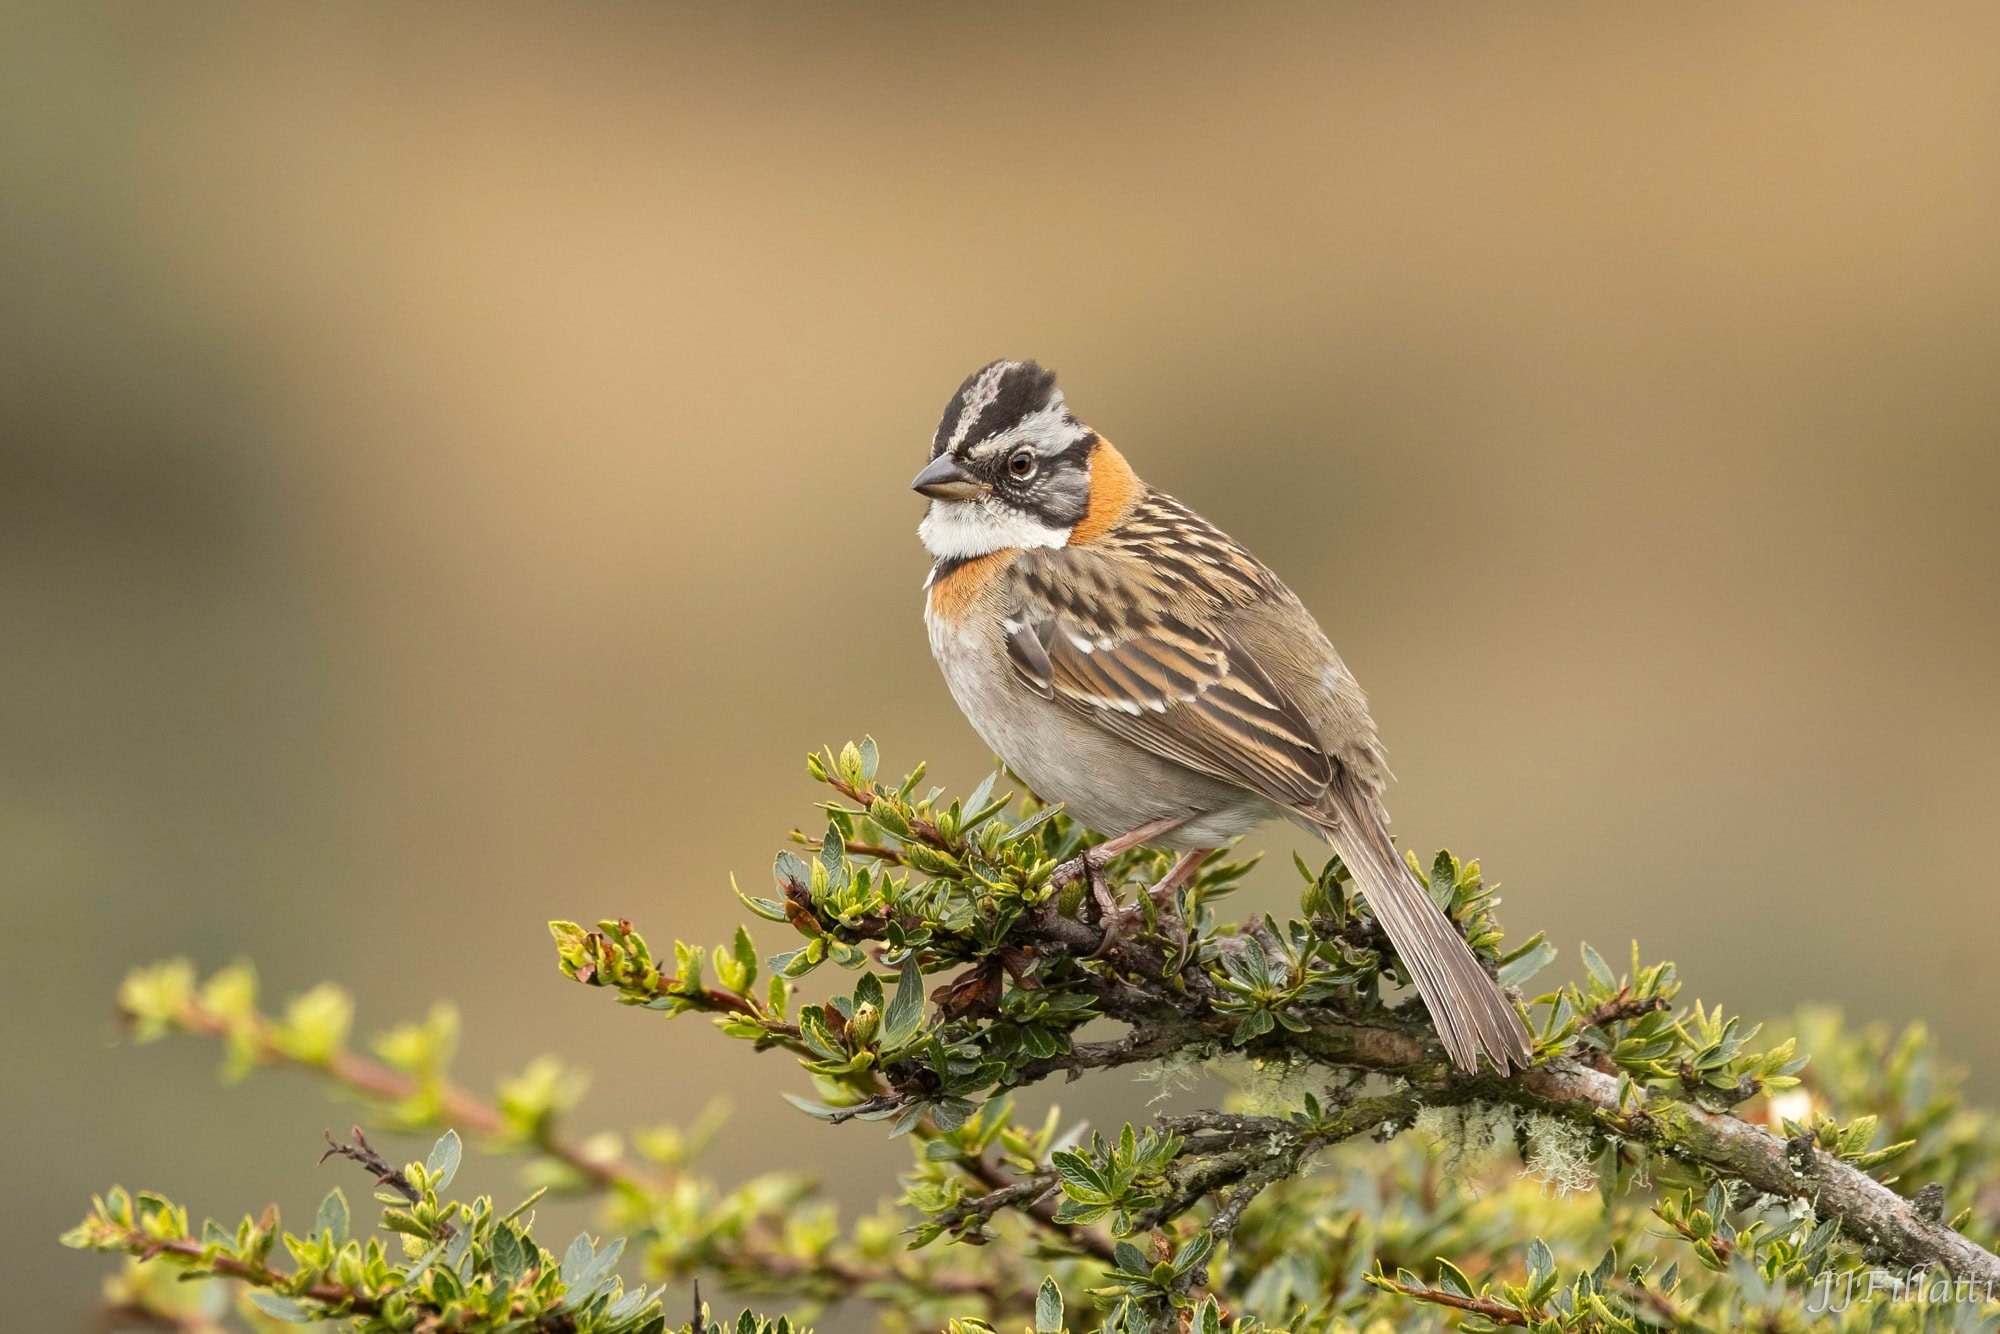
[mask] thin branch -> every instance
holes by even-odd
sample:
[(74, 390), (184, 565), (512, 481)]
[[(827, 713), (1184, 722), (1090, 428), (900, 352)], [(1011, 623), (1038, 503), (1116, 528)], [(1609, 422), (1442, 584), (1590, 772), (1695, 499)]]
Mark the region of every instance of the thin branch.
[(1163, 1128), (1187, 1135), (1178, 1170), (1179, 1189), (1172, 1198), (1139, 1216), (1140, 1227), (1156, 1226), (1186, 1211), (1204, 1197), (1215, 1196), (1220, 1203), (1209, 1228), (1220, 1240), (1231, 1234), (1243, 1211), (1264, 1188), (1298, 1173), (1309, 1157), (1330, 1145), (1375, 1131), (1389, 1122), (1413, 1117), (1417, 1104), (1409, 1094), (1392, 1094), (1359, 1101), (1332, 1111), (1317, 1124), (1309, 1125), (1274, 1117), (1237, 1116), (1212, 1112), (1160, 1119)]
[[(224, 1254), (207, 1257), (207, 1248), (203, 1243), (187, 1238), (168, 1240), (153, 1239), (135, 1227), (128, 1235), (128, 1247), (145, 1259), (171, 1254), (192, 1263), (200, 1263), (217, 1274), (260, 1288), (273, 1288), (287, 1281), (286, 1276), (264, 1265), (246, 1262)], [(380, 1299), (363, 1289), (323, 1282), (308, 1287), (300, 1295), (348, 1314), (370, 1316), (380, 1313)]]
[(402, 1170), (391, 1165), (367, 1141), (361, 1126), (351, 1127), (351, 1143), (344, 1144), (334, 1138), (329, 1130), (325, 1135), (328, 1147), (318, 1160), (322, 1165), (330, 1157), (339, 1156), (355, 1162), (372, 1175), (378, 1184), (393, 1189), (413, 1204), (422, 1203), (423, 1196)]
[[(232, 1020), (189, 997), (174, 1015), (175, 1026), (189, 1033), (227, 1040), (247, 1026), (257, 1064), (307, 1069), (325, 1075), (374, 1102), (393, 1104), (410, 1098), (424, 1090), (418, 1079), (340, 1047), (322, 1063), (297, 1058), (275, 1039), (270, 1021), (258, 1013), (245, 1020)], [(573, 1169), (596, 1191), (619, 1186), (654, 1189), (663, 1183), (654, 1175), (619, 1158), (600, 1158), (549, 1132), (532, 1143), (534, 1150)], [(438, 1089), (440, 1108), (438, 1121), (488, 1136), (499, 1136), (508, 1129), (497, 1107), (465, 1089), (447, 1082)]]
[(1668, 1000), (1660, 996), (1634, 997), (1630, 987), (1626, 985), (1610, 1000), (1590, 1011), (1583, 1019), (1584, 1026), (1603, 1029), (1615, 1022), (1627, 1021), (1670, 1008)]
[(981, 1157), (961, 1164), (967, 1172), (988, 1189), (988, 1194), (962, 1207), (970, 1217), (975, 1207), (990, 1201), (991, 1206), (978, 1211), (981, 1217), (988, 1217), (1000, 1207), (1015, 1206), (1037, 1225), (1070, 1247), (1108, 1263), (1115, 1263), (1115, 1243), (1096, 1229), (1056, 1220), (1057, 1200), (1052, 1193), (1058, 1180), (1054, 1171), (1044, 1171), (1009, 1183), (998, 1166)]
[[(917, 1274), (892, 1262), (872, 1265), (825, 1253), (808, 1265), (785, 1253), (777, 1240), (745, 1234), (731, 1251), (709, 1257), (709, 1267), (740, 1280), (751, 1273), (765, 1275), (794, 1286), (809, 1278), (815, 1291), (831, 1299), (867, 1296), (899, 1286), (985, 1297), (999, 1314), (1032, 1308), (1032, 1292), (1016, 1292), (993, 1280), (946, 1272)], [(417, 1080), (342, 1047), (322, 1063), (297, 1059), (276, 1042), (270, 1021), (260, 1013), (235, 1023), (191, 998), (174, 1014), (177, 1028), (195, 1035), (226, 1039), (246, 1025), (258, 1064), (293, 1067), (318, 1073), (374, 1102), (396, 1104), (422, 1091)], [(673, 1178), (646, 1170), (622, 1158), (597, 1158), (549, 1130), (525, 1147), (574, 1169), (593, 1190), (620, 1189), (651, 1197), (672, 1187)], [(497, 1107), (463, 1088), (446, 1082), (438, 1089), (440, 1121), (487, 1137), (503, 1134), (508, 1126)], [(355, 1136), (365, 1154), (331, 1139), (329, 1152), (356, 1160), (385, 1184), (408, 1197), (411, 1189), (407, 1180), (366, 1143), (357, 1126)], [(1059, 1232), (1068, 1243), (1105, 1259), (1111, 1244), (1054, 1221), (1052, 1203), (1034, 1221)], [(283, 1280), (274, 1272), (218, 1262), (217, 1272), (263, 1287)], [(329, 1287), (303, 1294), (327, 1302), (351, 1301), (357, 1314), (374, 1298)], [(154, 1249), (198, 1257), (202, 1248), (175, 1243)]]
[[(1417, 1300), (1474, 1314), (1498, 1326), (1525, 1327), (1530, 1323), (1530, 1317), (1503, 1303), (1484, 1298), (1466, 1296), (1439, 1289), (1407, 1285), (1391, 1279), (1377, 1277), (1374, 1281), (1379, 1286)], [(1537, 1320), (1546, 1318), (1546, 1313), (1537, 1310), (1532, 1317)]]

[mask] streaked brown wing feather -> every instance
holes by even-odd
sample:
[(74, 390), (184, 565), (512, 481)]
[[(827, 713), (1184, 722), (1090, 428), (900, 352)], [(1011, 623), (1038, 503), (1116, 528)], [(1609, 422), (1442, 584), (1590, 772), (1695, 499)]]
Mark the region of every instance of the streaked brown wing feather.
[[(1245, 647), (1224, 629), (1228, 612), (1245, 599), (1226, 596), (1229, 591), (1253, 592), (1250, 582), (1261, 570), (1244, 555), (1246, 572), (1235, 585), (1218, 588), (1216, 578), (1188, 578), (1181, 563), (1145, 558), (1145, 553), (1112, 545), (1035, 552), (1023, 565), (1016, 613), (1007, 621), (1009, 657), (1025, 684), (1078, 710), (1100, 726), (1164, 758), (1305, 811), (1323, 806), (1334, 767), (1307, 721)], [(1145, 591), (1142, 597), (1119, 596), (1136, 584)]]
[[(1222, 667), (1196, 689), (1165, 701), (1160, 707), (1127, 712), (1131, 694), (1107, 700), (1102, 693), (1078, 688), (1082, 684), (1068, 673), (1074, 659), (1059, 651), (1053, 652), (1056, 696), (1081, 707), (1100, 725), (1164, 757), (1249, 788), (1284, 805), (1312, 810), (1322, 803), (1331, 775), (1331, 762), (1317, 744), (1306, 721), (1277, 691), (1257, 664), (1224, 642)], [(1145, 640), (1132, 640), (1096, 657), (1117, 661), (1145, 655), (1151, 646)]]

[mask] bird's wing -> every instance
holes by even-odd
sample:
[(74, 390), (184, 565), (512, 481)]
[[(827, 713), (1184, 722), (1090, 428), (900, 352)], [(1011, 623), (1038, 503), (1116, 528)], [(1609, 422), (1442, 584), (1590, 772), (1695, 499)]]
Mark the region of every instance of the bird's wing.
[(1149, 531), (1142, 526), (1125, 541), (1032, 551), (1014, 567), (1015, 593), (1006, 626), (1010, 659), (1022, 682), (1151, 753), (1303, 811), (1324, 806), (1335, 765), (1305, 718), (1228, 627), (1234, 611), (1270, 594), (1268, 571), (1204, 524), (1228, 549), (1208, 552), (1181, 528), (1163, 548), (1141, 549)]

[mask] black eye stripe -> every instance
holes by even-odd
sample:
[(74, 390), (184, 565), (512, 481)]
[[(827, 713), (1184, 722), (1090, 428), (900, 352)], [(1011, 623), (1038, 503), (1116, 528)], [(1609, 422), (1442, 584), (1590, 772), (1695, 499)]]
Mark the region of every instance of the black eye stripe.
[(1064, 466), (1082, 466), (1086, 464), (1097, 439), (1094, 433), (1086, 432), (1082, 438), (1053, 456), (1047, 461), (1051, 467)]

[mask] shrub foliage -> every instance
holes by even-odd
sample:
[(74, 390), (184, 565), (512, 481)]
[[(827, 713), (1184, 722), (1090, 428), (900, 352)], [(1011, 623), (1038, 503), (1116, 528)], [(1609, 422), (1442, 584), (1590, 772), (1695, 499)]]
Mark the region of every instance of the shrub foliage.
[[(766, 957), (745, 925), (722, 947), (653, 946), (630, 920), (550, 924), (563, 975), (665, 1017), (706, 1013), (724, 1036), (790, 1054), (804, 1073), (790, 1100), (804, 1114), (908, 1138), (915, 1158), (896, 1198), (845, 1226), (806, 1178), (779, 1172), (724, 1187), (695, 1167), (708, 1123), (575, 1139), (564, 1128), (585, 1081), (557, 1058), (539, 1058), (485, 1096), (452, 1078), (458, 1019), (450, 1005), (354, 1046), (349, 995), (323, 985), (268, 1013), (248, 965), (201, 978), (182, 960), (133, 972), (118, 1004), (134, 1039), (191, 1033), (220, 1041), (228, 1077), (275, 1065), (316, 1070), (385, 1130), (444, 1132), (426, 1160), (394, 1168), (357, 1131), (327, 1149), (372, 1175), (380, 1219), (365, 1227), (337, 1186), (306, 1229), (287, 1231), (274, 1208), (227, 1229), (154, 1194), (111, 1188), (64, 1242), (128, 1257), (106, 1288), (110, 1319), (190, 1331), (324, 1321), (363, 1331), (784, 1334), (835, 1303), (862, 1300), (883, 1329), (1332, 1334), (1438, 1328), (1533, 1331), (1995, 1329), (2000, 1135), (1991, 1116), (1967, 1108), (1924, 1031), (1853, 1030), (1824, 1010), (1766, 1029), (1682, 995), (1672, 963), (1612, 964), (1583, 946), (1584, 981), (1532, 995), (1531, 981), (1557, 954), (1542, 934), (1508, 944), (1479, 866), (1442, 852), (1422, 867), (1433, 896), (1524, 1007), (1537, 1064), (1508, 1078), (1453, 1070), (1392, 949), (1338, 861), (1298, 866), (1298, 914), (1229, 921), (1219, 912), (1253, 863), (1216, 859), (1168, 898), (1151, 894), (1170, 857), (1144, 848), (1104, 857), (1100, 838), (994, 776), (962, 800), (909, 777), (880, 781), (872, 741), (810, 756), (825, 824), (777, 855), (770, 887), (737, 896), (788, 948)], [(1217, 1071), (1236, 1087), (1221, 1106), (1097, 1131), (1017, 1117), (1011, 1091), (1050, 1078), (1130, 1065), (1170, 1090)], [(463, 1135), (483, 1150), (522, 1158), (524, 1200), (450, 1195)], [(535, 1203), (546, 1193), (599, 1197), (602, 1233), (546, 1249), (535, 1230)], [(700, 1276), (781, 1315), (717, 1324), (684, 1283)]]

